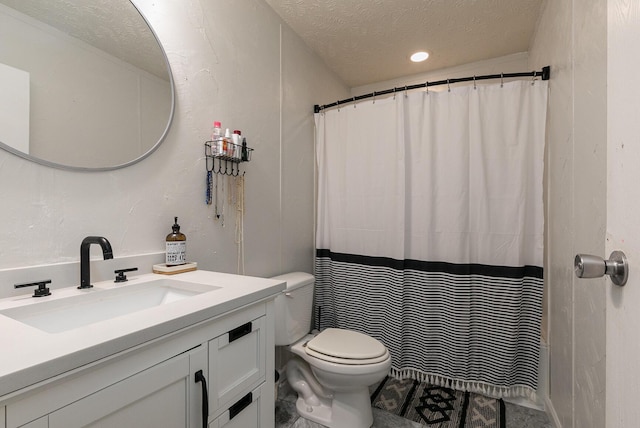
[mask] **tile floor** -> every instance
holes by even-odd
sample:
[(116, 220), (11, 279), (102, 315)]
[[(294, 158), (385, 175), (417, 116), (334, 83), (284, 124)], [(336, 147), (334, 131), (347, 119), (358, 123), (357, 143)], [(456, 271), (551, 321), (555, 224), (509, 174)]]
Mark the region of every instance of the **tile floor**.
[[(276, 407), (275, 411), (276, 419), (275, 428), (322, 428), (323, 426), (305, 419), (298, 416), (295, 405), (296, 395), (291, 390), (282, 390), (278, 393), (281, 398), (276, 401)], [(545, 412), (524, 407), (509, 403), (505, 403), (506, 407), (506, 428), (553, 428)], [(424, 426), (381, 410), (373, 408), (374, 423), (373, 428), (424, 428)]]

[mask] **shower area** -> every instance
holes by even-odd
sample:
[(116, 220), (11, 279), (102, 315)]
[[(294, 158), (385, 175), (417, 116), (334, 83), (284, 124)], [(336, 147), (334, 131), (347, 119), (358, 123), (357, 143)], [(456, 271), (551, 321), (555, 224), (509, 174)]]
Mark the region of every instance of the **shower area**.
[(421, 88), (411, 87), (372, 94), (316, 108), (317, 207), (315, 325), (320, 328), (337, 327), (364, 332), (383, 342), (392, 355), (391, 375), (503, 398), (537, 399), (543, 288), (544, 219), (543, 188), (545, 130), (548, 89), (548, 79), (530, 78), (505, 82), (502, 75), (494, 82), (481, 81), (484, 76), (469, 78), (467, 85), (452, 87), (453, 81), (427, 83)]

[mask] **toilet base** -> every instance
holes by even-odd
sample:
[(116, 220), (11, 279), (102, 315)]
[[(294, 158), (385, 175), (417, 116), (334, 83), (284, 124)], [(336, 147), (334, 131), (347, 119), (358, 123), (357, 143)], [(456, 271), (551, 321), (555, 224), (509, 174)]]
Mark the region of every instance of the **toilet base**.
[(368, 387), (363, 388), (346, 392), (334, 392), (334, 399), (327, 399), (321, 398), (319, 404), (315, 405), (308, 405), (300, 395), (296, 401), (296, 407), (300, 416), (331, 428), (368, 428), (372, 426), (373, 422), (373, 418)]

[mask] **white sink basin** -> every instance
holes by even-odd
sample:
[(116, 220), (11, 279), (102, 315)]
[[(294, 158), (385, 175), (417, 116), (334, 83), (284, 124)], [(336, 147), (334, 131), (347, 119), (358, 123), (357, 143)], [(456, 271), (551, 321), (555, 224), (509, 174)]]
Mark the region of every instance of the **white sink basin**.
[(160, 279), (142, 283), (124, 285), (109, 289), (92, 288), (83, 291), (82, 294), (49, 301), (36, 302), (23, 306), (8, 309), (0, 310), (0, 314), (49, 333), (59, 333), (146, 309), (172, 303), (192, 296), (219, 289), (220, 287), (171, 279)]

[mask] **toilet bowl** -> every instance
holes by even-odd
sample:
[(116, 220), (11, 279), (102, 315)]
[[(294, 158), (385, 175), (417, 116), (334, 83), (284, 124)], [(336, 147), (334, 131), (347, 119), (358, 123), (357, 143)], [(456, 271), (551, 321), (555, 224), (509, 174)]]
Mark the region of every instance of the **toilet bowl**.
[(367, 335), (351, 330), (329, 328), (317, 334), (308, 334), (312, 309), (313, 285), (314, 279), (312, 275), (297, 272), (276, 277), (287, 282), (287, 288), (276, 300), (276, 345), (288, 346), (294, 356), (287, 364), (286, 372), (288, 382), (298, 395), (296, 407), (300, 416), (329, 427), (369, 428), (372, 424), (373, 420), (368, 387), (380, 381), (388, 374), (391, 364), (391, 357), (385, 346), (377, 340)]

